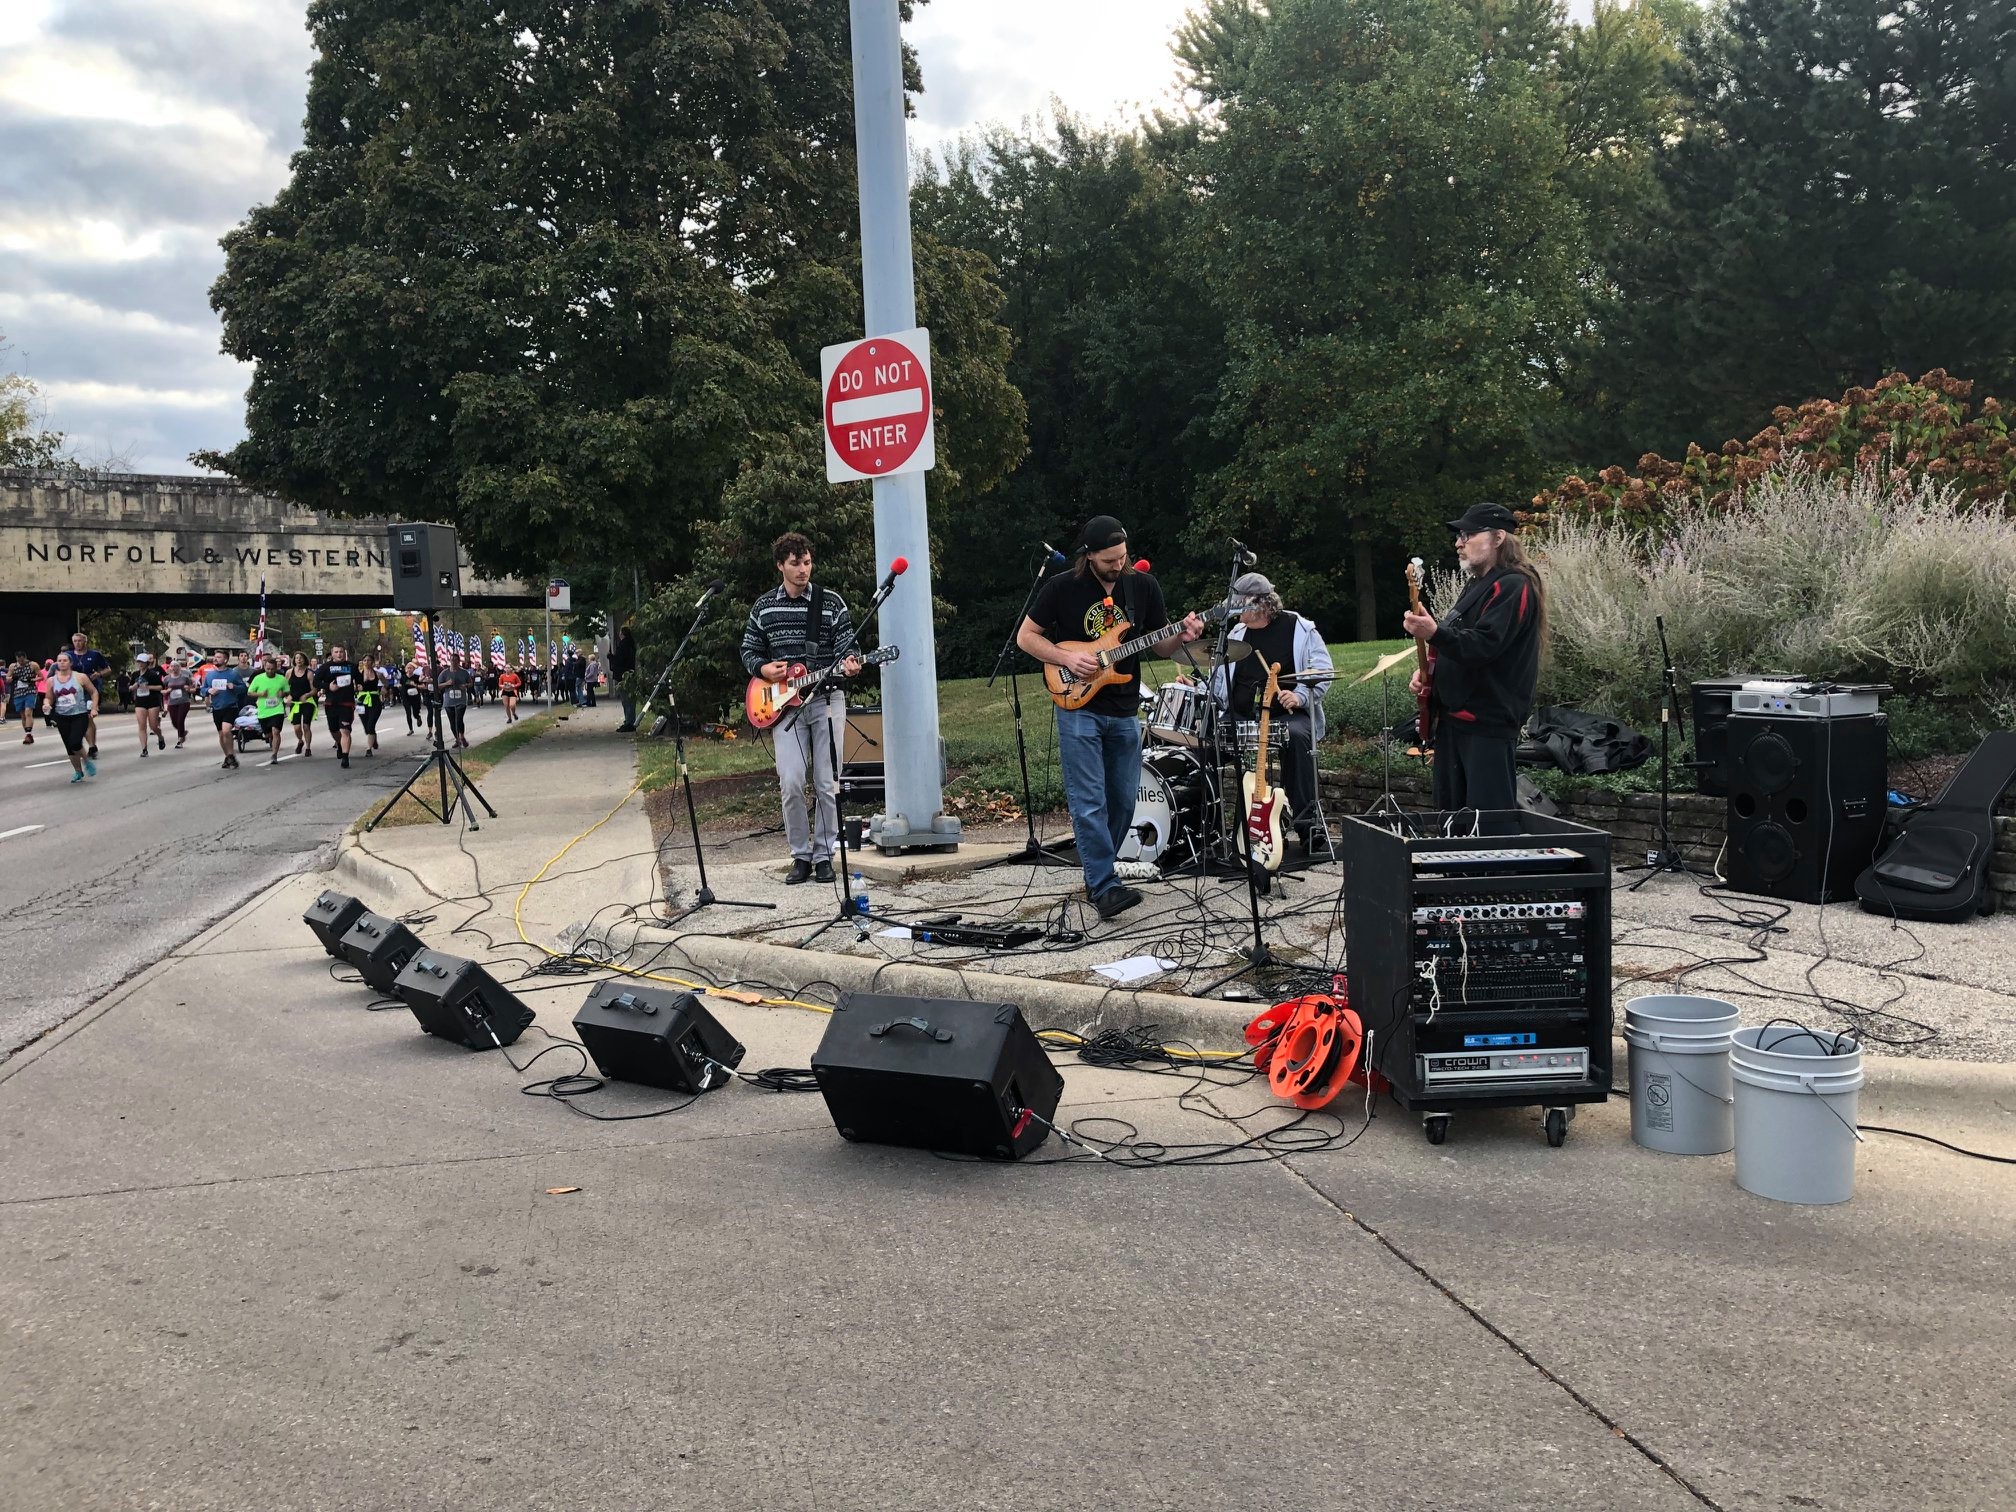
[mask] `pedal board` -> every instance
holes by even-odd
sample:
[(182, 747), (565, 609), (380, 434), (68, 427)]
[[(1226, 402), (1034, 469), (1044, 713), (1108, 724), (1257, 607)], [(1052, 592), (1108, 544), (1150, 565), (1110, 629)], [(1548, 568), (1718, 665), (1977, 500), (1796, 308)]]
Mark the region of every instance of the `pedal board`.
[(1033, 925), (992, 926), (955, 924), (927, 928), (919, 927), (913, 930), (913, 937), (921, 942), (986, 949), (1016, 949), (1041, 939), (1043, 930)]

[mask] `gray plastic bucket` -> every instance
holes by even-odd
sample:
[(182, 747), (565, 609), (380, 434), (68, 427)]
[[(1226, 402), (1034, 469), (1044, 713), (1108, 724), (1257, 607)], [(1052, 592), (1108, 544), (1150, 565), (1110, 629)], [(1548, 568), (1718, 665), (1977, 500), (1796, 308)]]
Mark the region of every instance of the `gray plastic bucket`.
[(1861, 1047), (1852, 1036), (1821, 1033), (1783, 1024), (1737, 1030), (1729, 1053), (1735, 1094), (1734, 1116), (1737, 1184), (1753, 1194), (1788, 1203), (1829, 1204), (1844, 1202), (1852, 1196), (1859, 1091), (1864, 1082)]
[(1729, 1048), (1740, 1017), (1736, 1006), (1709, 996), (1645, 995), (1626, 1002), (1623, 1033), (1626, 1043), (1633, 1141), (1650, 1150), (1684, 1155), (1711, 1155), (1729, 1152), (1735, 1142)]

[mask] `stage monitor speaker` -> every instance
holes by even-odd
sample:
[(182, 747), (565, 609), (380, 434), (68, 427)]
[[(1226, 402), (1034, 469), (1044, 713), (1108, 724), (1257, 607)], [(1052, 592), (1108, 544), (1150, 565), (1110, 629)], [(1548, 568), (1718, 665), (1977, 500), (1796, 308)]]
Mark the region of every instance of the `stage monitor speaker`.
[(700, 1093), (729, 1084), (746, 1051), (690, 991), (677, 992), (605, 981), (592, 987), (573, 1021), (574, 1030), (604, 1079), (627, 1081), (679, 1092)]
[(1834, 719), (1736, 714), (1727, 721), (1728, 837), (1725, 873), (1732, 889), (1794, 901), (1822, 903), (1853, 896), (1855, 878), (1869, 865), (1883, 834), (1887, 810), (1887, 716), (1880, 714)]
[(359, 917), (366, 912), (365, 906), (354, 896), (324, 890), (303, 915), (303, 921), (313, 932), (329, 955), (342, 959), (340, 942)]
[(399, 523), (387, 527), (392, 576), (393, 604), (397, 610), (431, 612), (459, 609), (462, 603), (456, 532), (452, 527), (425, 523)]
[(512, 1044), (533, 1020), (534, 1014), (477, 963), (424, 948), (407, 963), (394, 982), (393, 992), (409, 1007), (423, 1031), (477, 1051)]
[(372, 989), (382, 995), (393, 996), (397, 976), (411, 958), (422, 949), (422, 942), (414, 932), (402, 923), (366, 910), (338, 940), (338, 954), (355, 968)]
[(1019, 1010), (1014, 1005), (876, 994), (842, 993), (811, 1065), (839, 1133), (843, 1138), (1009, 1161), (1028, 1154), (1044, 1142), (1064, 1084)]

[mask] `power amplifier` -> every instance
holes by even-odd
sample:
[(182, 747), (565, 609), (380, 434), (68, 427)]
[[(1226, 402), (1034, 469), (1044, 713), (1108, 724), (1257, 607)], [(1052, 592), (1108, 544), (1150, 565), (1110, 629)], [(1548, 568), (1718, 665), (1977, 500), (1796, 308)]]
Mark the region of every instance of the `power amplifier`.
[(1501, 1085), (1584, 1080), (1589, 1073), (1589, 1053), (1586, 1047), (1553, 1047), (1518, 1050), (1496, 1050), (1429, 1053), (1417, 1056), (1419, 1081), (1426, 1086), (1486, 1083)]

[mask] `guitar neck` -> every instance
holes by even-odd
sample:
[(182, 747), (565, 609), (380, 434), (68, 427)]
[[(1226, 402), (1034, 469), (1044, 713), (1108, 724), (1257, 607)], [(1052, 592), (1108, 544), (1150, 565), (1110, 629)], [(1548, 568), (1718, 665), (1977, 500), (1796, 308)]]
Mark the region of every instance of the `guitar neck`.
[(1107, 654), (1109, 661), (1116, 662), (1153, 647), (1183, 631), (1181, 620), (1172, 622), (1163, 628), (1126, 641), (1112, 648)]

